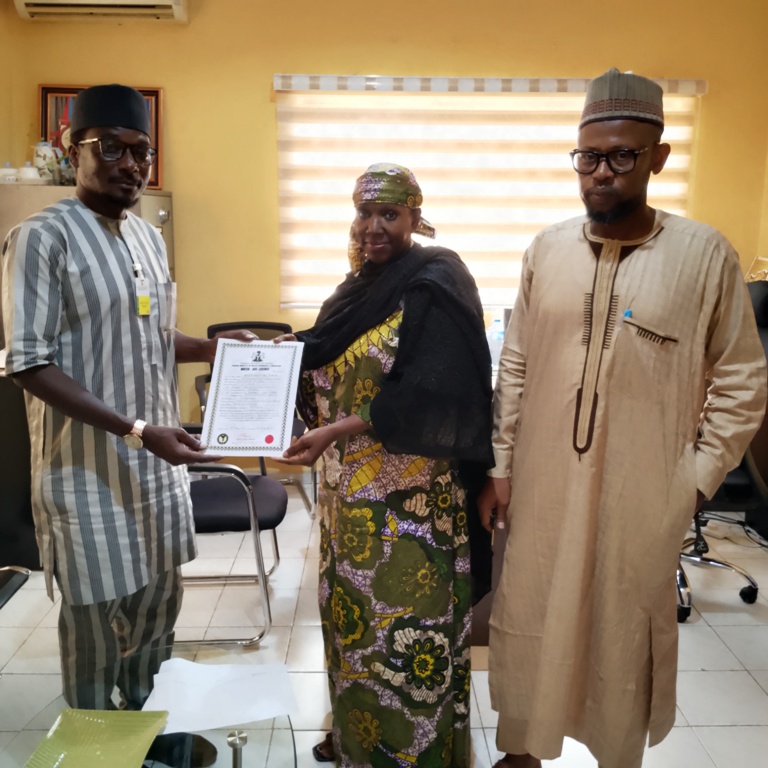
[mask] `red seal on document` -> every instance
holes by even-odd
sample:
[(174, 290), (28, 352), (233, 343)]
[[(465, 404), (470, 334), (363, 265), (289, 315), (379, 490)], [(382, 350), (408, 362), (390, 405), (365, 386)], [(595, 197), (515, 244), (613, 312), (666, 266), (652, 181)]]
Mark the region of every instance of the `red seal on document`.
[(265, 443), (269, 445), (273, 443), (274, 441), (274, 436), (270, 434), (265, 437)]

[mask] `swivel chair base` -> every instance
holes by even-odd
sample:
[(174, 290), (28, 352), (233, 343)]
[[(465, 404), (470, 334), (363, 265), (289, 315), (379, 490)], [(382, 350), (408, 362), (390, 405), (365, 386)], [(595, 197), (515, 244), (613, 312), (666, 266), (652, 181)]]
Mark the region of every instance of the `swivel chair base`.
[[(676, 581), (678, 594), (677, 619), (679, 623), (683, 623), (690, 617), (692, 601), (690, 584), (682, 563), (689, 563), (699, 567), (712, 567), (728, 570), (742, 577), (748, 584), (739, 591), (740, 598), (747, 604), (753, 604), (757, 600), (758, 592), (758, 585), (752, 576), (740, 567), (728, 562), (714, 559), (704, 556), (708, 549), (706, 541), (698, 536), (684, 541), (680, 555)], [(692, 552), (684, 551), (693, 546)]]

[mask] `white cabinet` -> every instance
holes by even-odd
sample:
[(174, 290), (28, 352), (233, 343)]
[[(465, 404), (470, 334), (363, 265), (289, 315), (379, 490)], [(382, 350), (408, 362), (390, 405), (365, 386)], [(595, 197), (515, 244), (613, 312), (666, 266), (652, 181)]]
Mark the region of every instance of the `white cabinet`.
[[(75, 195), (75, 186), (29, 185), (14, 183), (0, 183), (0, 246), (10, 230), (26, 218), (61, 199)], [(149, 222), (161, 232), (166, 244), (171, 275), (175, 278), (175, 260), (173, 230), (173, 219), (172, 196), (170, 192), (162, 190), (147, 190), (131, 210), (137, 215)]]

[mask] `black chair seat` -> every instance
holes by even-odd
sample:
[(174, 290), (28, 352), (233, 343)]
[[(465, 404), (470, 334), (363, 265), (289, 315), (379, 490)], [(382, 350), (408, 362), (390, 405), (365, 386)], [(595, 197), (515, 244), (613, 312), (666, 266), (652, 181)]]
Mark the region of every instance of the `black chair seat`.
[(743, 502), (749, 500), (754, 494), (754, 485), (746, 472), (740, 466), (728, 473), (723, 483), (718, 491), (712, 501), (718, 501), (721, 493), (723, 499), (732, 502)]
[(715, 512), (720, 511), (743, 511), (746, 506), (760, 501), (760, 495), (743, 461), (740, 466), (728, 472), (727, 476), (712, 498), (704, 502), (703, 510)]
[(744, 470), (739, 467), (728, 472), (723, 484), (726, 490), (733, 488), (751, 487), (750, 478)]
[[(251, 531), (251, 522), (248, 506), (244, 499), (242, 486), (236, 479), (229, 477), (217, 477), (203, 480), (195, 480), (190, 484), (195, 528), (198, 533), (216, 533), (224, 531)], [(286, 490), (280, 483), (261, 475), (247, 474), (251, 484), (254, 502), (260, 530), (274, 530), (286, 516), (288, 498)]]

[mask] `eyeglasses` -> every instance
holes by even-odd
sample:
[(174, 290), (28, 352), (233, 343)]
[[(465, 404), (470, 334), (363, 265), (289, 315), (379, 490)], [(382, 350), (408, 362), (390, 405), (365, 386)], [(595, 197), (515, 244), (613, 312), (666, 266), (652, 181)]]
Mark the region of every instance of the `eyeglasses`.
[(149, 166), (153, 164), (157, 155), (157, 150), (150, 146), (143, 144), (135, 144), (131, 145), (111, 137), (97, 137), (78, 142), (79, 145), (94, 143), (98, 143), (99, 153), (103, 160), (110, 162), (115, 162), (124, 157), (126, 151), (130, 151), (133, 158), (138, 165)]
[(590, 174), (596, 171), (604, 158), (610, 170), (616, 174), (623, 174), (631, 172), (635, 168), (638, 156), (651, 148), (649, 146), (639, 150), (623, 149), (613, 150), (607, 153), (602, 153), (586, 150), (574, 150), (570, 152), (573, 168), (580, 174)]

